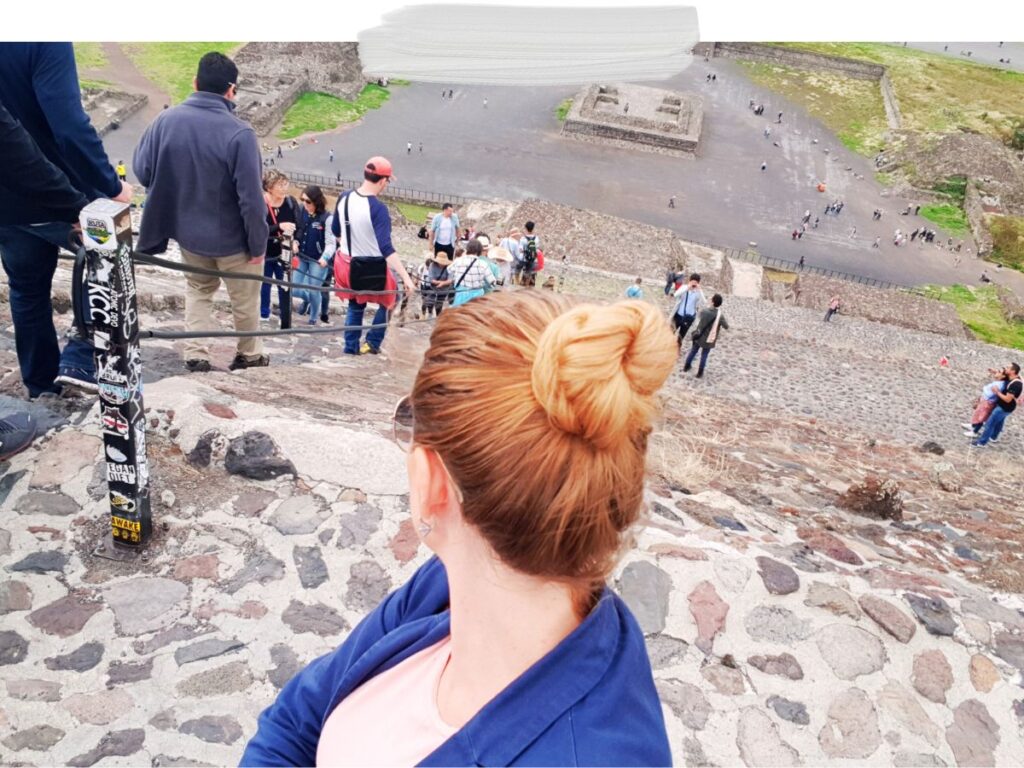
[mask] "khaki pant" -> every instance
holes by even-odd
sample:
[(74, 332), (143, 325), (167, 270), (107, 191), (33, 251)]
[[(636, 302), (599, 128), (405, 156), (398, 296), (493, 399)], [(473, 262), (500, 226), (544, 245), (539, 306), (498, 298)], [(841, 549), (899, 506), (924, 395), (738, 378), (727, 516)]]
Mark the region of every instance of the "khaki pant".
[[(218, 330), (213, 321), (214, 312), (213, 298), (221, 283), (220, 277), (186, 273), (185, 314), (185, 327), (187, 331)], [(224, 283), (230, 299), (235, 331), (256, 331), (259, 327), (260, 283), (256, 281), (224, 279)], [(214, 258), (201, 256), (182, 249), (182, 262), (187, 265), (235, 273), (263, 276), (263, 263), (249, 264), (250, 255), (243, 253)], [(183, 357), (187, 360), (197, 359), (210, 360), (208, 339), (186, 340)], [(258, 337), (238, 338), (237, 353), (247, 358), (259, 356), (263, 350), (262, 340)]]

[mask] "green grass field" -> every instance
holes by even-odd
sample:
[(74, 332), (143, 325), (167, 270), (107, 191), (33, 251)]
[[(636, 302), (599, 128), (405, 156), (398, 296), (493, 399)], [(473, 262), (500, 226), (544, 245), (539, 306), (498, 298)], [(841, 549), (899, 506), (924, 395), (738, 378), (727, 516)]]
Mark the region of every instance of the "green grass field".
[(993, 237), (993, 251), (990, 257), (991, 260), (1020, 271), (1024, 271), (1024, 217), (1004, 216), (989, 216), (987, 219), (988, 227)]
[(933, 204), (920, 207), (920, 215), (939, 226), (953, 236), (962, 236), (968, 233), (969, 229), (968, 221), (965, 213), (961, 207), (951, 204)]
[(107, 65), (108, 61), (102, 48), (102, 44), (97, 42), (84, 42), (80, 43), (73, 43), (76, 67), (79, 71), (83, 69), (101, 69)]
[(777, 43), (782, 46), (868, 61), (886, 66), (901, 113), (904, 129), (926, 132), (950, 132), (964, 128), (1005, 140), (1012, 131), (1015, 120), (1024, 115), (1024, 74), (894, 45), (874, 43)]
[(851, 150), (867, 155), (874, 155), (884, 143), (884, 135), (888, 128), (879, 83), (826, 72), (807, 70), (766, 63), (742, 61), (742, 65), (751, 79), (758, 84), (771, 89), (804, 107), (836, 134), (841, 142)]
[(977, 288), (961, 285), (952, 286), (925, 286), (925, 293), (928, 297), (953, 304), (962, 322), (981, 340), (1004, 347), (1024, 350), (1024, 323), (1010, 323), (1003, 314), (996, 287), (990, 285)]
[(114, 87), (114, 85), (108, 81), (102, 80), (94, 80), (84, 79), (79, 81), (80, 88), (85, 89), (99, 90)]
[(312, 92), (303, 93), (286, 113), (277, 138), (290, 139), (306, 134), (332, 130), (339, 125), (357, 120), (369, 110), (379, 108), (390, 96), (388, 89), (371, 84), (364, 87), (355, 101), (348, 101), (327, 94)]
[(556, 119), (560, 122), (564, 122), (570, 109), (571, 109), (573, 100), (570, 98), (562, 101), (555, 110)]
[(230, 56), (243, 44), (235, 42), (188, 42), (186, 43), (126, 43), (121, 46), (138, 69), (157, 86), (167, 93), (175, 104), (182, 101), (193, 91), (193, 81), (200, 58), (208, 52), (217, 51)]
[(417, 225), (423, 224), (428, 216), (439, 212), (438, 208), (402, 202), (403, 203), (394, 203), (403, 216), (411, 223)]

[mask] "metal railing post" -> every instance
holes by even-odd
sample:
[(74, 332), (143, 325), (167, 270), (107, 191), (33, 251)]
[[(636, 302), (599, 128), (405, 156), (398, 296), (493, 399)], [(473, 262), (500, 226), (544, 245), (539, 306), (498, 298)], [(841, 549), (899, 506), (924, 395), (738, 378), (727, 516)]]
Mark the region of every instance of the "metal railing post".
[(91, 318), (99, 399), (111, 525), (111, 546), (99, 548), (98, 554), (119, 559), (135, 556), (148, 544), (152, 531), (148, 464), (147, 460), (139, 331), (130, 210), (129, 204), (100, 199), (89, 204), (80, 214), (83, 242), (86, 253), (88, 311)]

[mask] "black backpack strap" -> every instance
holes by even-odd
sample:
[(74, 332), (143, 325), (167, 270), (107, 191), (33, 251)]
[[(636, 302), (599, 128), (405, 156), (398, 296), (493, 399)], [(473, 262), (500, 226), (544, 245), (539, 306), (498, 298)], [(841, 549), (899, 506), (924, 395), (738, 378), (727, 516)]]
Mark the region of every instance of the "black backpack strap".
[(471, 270), (477, 261), (479, 257), (474, 257), (473, 261), (470, 264), (467, 268), (462, 274), (459, 279), (456, 283), (453, 290), (457, 292), (459, 287), (465, 278)]
[(344, 194), (344, 220), (343, 218), (347, 245), (347, 251), (350, 258), (353, 258), (352, 249), (352, 245), (351, 224), (349, 216), (349, 196), (351, 195), (351, 191)]

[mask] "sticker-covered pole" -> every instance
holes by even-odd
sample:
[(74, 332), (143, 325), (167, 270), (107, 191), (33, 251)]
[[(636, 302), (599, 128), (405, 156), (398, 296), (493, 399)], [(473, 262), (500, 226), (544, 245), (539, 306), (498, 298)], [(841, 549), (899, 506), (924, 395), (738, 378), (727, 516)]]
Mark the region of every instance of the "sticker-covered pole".
[(136, 289), (132, 256), (132, 233), (129, 204), (97, 199), (85, 208), (80, 215), (83, 243), (87, 253), (87, 284), (88, 312), (91, 319), (108, 492), (111, 518), (111, 535), (115, 550), (140, 552), (150, 540), (152, 526), (146, 446)]

